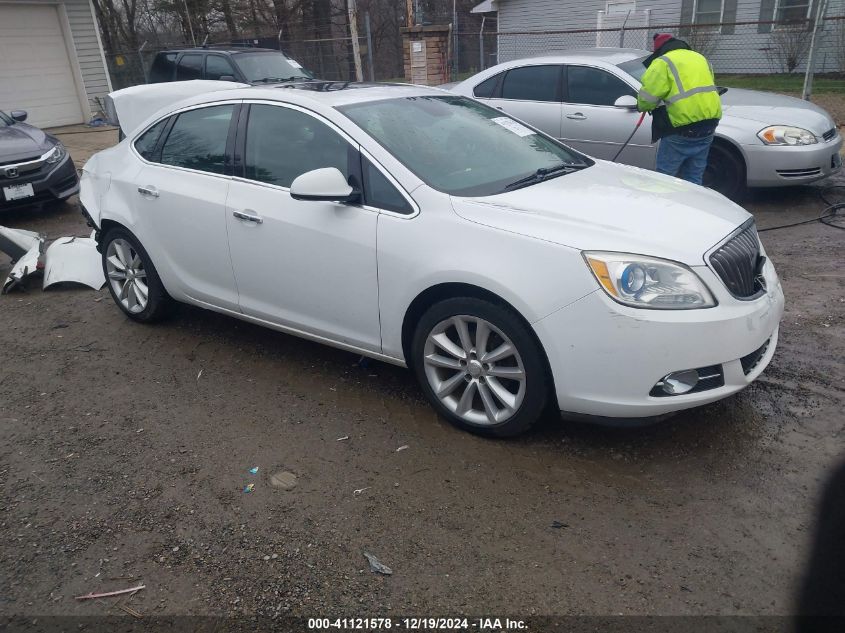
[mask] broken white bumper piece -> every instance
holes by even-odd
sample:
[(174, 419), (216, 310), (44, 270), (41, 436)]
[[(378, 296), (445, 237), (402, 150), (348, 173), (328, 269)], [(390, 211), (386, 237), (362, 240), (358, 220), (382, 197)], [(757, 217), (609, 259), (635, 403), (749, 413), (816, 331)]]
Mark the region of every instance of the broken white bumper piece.
[(44, 237), (35, 232), (19, 229), (13, 229), (0, 226), (0, 251), (5, 252), (11, 258), (13, 266), (3, 285), (2, 294), (5, 294), (18, 285), (22, 283), (24, 279), (38, 270), (44, 242)]
[(68, 282), (82, 284), (98, 291), (105, 283), (105, 279), (100, 254), (97, 250), (97, 245), (94, 239), (90, 238), (70, 237), (63, 237), (56, 240), (47, 248), (44, 259), (44, 266), (43, 289), (58, 283)]

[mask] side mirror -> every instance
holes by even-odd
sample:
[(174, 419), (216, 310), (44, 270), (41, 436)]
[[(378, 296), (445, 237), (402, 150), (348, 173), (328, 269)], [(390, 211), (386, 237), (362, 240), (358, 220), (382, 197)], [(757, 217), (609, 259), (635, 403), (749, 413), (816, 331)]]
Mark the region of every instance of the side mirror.
[(15, 110), (10, 113), (12, 119), (19, 122), (23, 122), (27, 119), (28, 115), (27, 111), (19, 110)]
[(360, 192), (348, 184), (346, 179), (337, 168), (331, 167), (313, 170), (298, 176), (292, 183), (290, 189), (290, 196), (296, 200), (311, 201), (323, 201), (347, 203), (356, 201), (360, 196)]
[(614, 103), (614, 107), (625, 109), (636, 110), (637, 106), (637, 100), (635, 97), (628, 95), (623, 95), (618, 98)]
[(234, 76), (230, 75), (221, 75), (218, 80), (221, 81), (235, 82), (236, 80)]

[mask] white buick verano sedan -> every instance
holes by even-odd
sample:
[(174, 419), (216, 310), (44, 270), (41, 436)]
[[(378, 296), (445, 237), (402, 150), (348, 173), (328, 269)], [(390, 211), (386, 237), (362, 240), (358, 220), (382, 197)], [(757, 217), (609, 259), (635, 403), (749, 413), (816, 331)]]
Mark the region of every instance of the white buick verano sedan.
[(124, 103), (126, 140), (94, 156), (83, 168), (81, 203), (96, 233), (114, 302), (133, 320), (149, 323), (163, 316), (173, 301), (185, 302), (413, 369), (433, 406), (458, 427), (500, 437), (526, 431), (550, 404), (567, 414), (601, 421), (643, 421), (723, 398), (744, 388), (762, 372), (774, 353), (784, 301), (781, 284), (760, 243), (751, 215), (715, 192), (655, 173), (592, 159), (478, 101), (425, 87), (311, 82), (263, 87), (228, 85), (166, 104), (172, 84), (131, 89), (136, 96)]

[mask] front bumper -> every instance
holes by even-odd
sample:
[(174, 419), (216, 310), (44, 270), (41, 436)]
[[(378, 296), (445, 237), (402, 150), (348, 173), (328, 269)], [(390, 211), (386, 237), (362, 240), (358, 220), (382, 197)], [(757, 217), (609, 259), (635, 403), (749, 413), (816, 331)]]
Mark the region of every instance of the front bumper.
[[(79, 192), (79, 179), (72, 158), (68, 154), (65, 159), (49, 170), (45, 168), (35, 172), (23, 174), (15, 178), (0, 177), (0, 209), (14, 208), (38, 204), (67, 198)], [(32, 184), (34, 196), (7, 202), (3, 193), (3, 188), (12, 185), (27, 184)]]
[(842, 165), (840, 152), (843, 144), (842, 136), (837, 132), (836, 136), (829, 141), (811, 145), (790, 147), (786, 146), (746, 145), (741, 148), (745, 155), (747, 170), (747, 184), (751, 187), (785, 186), (812, 182), (829, 176), (839, 171)]
[[(694, 310), (650, 310), (631, 308), (616, 303), (599, 290), (533, 324), (547, 354), (553, 375), (559, 407), (562, 412), (600, 418), (651, 418), (716, 401), (739, 391), (756, 379), (771, 360), (777, 345), (778, 327), (784, 308), (783, 292), (773, 266), (769, 261), (764, 268), (767, 293), (751, 302), (732, 298), (719, 278), (707, 266), (694, 268), (717, 298), (719, 305), (713, 308)], [(672, 372), (718, 366), (723, 374), (723, 385), (688, 394), (658, 397), (650, 394), (660, 379)], [(748, 358), (769, 342), (764, 352), (749, 369)]]

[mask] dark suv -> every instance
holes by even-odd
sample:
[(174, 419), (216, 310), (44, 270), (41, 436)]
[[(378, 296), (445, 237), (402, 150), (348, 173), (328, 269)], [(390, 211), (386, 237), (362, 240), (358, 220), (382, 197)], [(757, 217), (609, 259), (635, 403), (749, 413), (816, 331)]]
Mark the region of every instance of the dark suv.
[(252, 84), (269, 83), (294, 79), (312, 79), (313, 75), (296, 62), (277, 50), (260, 48), (216, 47), (178, 49), (159, 52), (154, 59), (151, 67), (149, 81), (153, 83), (199, 79), (232, 81)]

